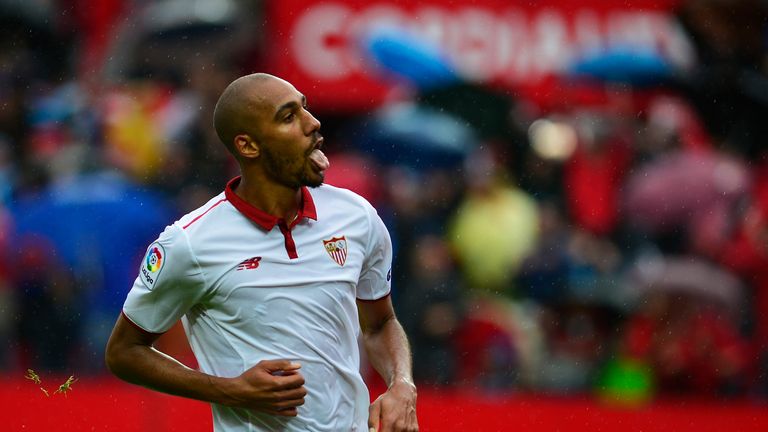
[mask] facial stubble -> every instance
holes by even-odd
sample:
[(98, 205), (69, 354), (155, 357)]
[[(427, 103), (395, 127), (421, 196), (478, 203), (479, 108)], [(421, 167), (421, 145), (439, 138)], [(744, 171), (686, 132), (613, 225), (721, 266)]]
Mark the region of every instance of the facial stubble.
[[(296, 189), (305, 186), (314, 188), (320, 186), (324, 180), (324, 173), (315, 171), (309, 158), (309, 154), (303, 154), (304, 160), (300, 166), (294, 168), (294, 164), (290, 158), (278, 154), (274, 154), (271, 150), (264, 148), (263, 155), (265, 160), (267, 173), (277, 182), (289, 188)], [(311, 174), (317, 175), (318, 179), (312, 179)]]

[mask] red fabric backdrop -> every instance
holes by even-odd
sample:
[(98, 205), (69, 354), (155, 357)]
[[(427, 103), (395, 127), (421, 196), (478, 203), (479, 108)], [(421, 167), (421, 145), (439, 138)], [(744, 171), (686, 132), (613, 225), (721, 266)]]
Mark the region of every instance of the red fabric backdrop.
[[(421, 430), (425, 432), (436, 431), (488, 432), (517, 430), (530, 432), (541, 431), (634, 431), (719, 432), (729, 430), (744, 432), (768, 430), (768, 408), (745, 401), (729, 402), (684, 400), (659, 402), (640, 408), (611, 407), (587, 398), (550, 398), (515, 395), (489, 396), (421, 389), (418, 408)], [(0, 378), (0, 405), (4, 409), (2, 431), (79, 431), (142, 432), (209, 432), (211, 428), (211, 415), (207, 404), (156, 393), (108, 378), (78, 380), (66, 396), (58, 394), (47, 397), (29, 380)], [(52, 388), (54, 383), (63, 382), (65, 377), (41, 377)]]

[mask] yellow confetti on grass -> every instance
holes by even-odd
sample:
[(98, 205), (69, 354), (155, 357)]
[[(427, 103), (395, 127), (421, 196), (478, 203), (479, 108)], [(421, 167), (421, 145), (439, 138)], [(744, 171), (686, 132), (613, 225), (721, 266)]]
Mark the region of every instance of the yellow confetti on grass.
[(25, 375), (25, 378), (30, 380), (39, 385), (41, 384), (41, 380), (39, 376), (31, 369), (27, 369), (27, 375)]
[(28, 379), (32, 381), (39, 386), (40, 390), (48, 397), (50, 396), (47, 390), (41, 386), (41, 381), (40, 376), (31, 369), (27, 369), (27, 375), (25, 375), (25, 378)]
[(66, 393), (71, 390), (71, 385), (78, 380), (73, 377), (75, 376), (70, 376), (66, 381), (65, 383), (61, 384), (57, 390), (56, 389), (55, 393), (60, 393), (65, 395), (66, 397)]
[[(31, 369), (27, 369), (27, 373), (24, 378), (31, 380), (36, 384), (40, 386), (40, 390), (47, 396), (45, 397), (50, 397), (49, 393), (41, 384), (41, 379), (38, 374)], [(60, 393), (66, 395), (66, 393), (72, 390), (72, 384), (77, 381), (72, 374), (65, 382), (58, 387), (54, 394)]]

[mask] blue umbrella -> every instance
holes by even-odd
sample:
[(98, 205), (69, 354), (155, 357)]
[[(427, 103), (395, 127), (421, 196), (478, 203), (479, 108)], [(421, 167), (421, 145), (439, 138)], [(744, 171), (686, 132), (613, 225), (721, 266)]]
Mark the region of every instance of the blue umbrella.
[(591, 78), (603, 82), (623, 83), (638, 86), (647, 86), (664, 83), (673, 77), (674, 69), (670, 62), (657, 52), (622, 46), (590, 52), (584, 55), (573, 63), (567, 70), (569, 75), (578, 78)]
[(466, 155), (475, 147), (477, 140), (475, 131), (464, 122), (455, 117), (430, 108), (408, 103), (387, 106), (377, 112), (368, 120), (359, 125), (354, 135), (357, 136), (356, 145), (360, 150), (369, 153), (384, 165), (403, 165), (418, 169), (429, 168), (442, 168), (456, 166), (462, 163)]
[[(59, 259), (67, 266), (88, 294), (86, 300), (88, 305), (109, 313), (118, 313), (127, 292), (136, 276), (139, 261), (147, 246), (159, 233), (172, 217), (172, 210), (157, 194), (141, 189), (115, 174), (107, 173), (95, 173), (75, 177), (67, 181), (53, 185), (38, 195), (23, 198), (11, 204), (11, 209), (16, 226), (16, 235), (20, 238), (27, 236), (42, 236), (52, 244)], [(24, 251), (14, 251), (19, 254)]]
[(420, 89), (434, 88), (457, 82), (459, 79), (447, 58), (437, 47), (425, 41), (423, 37), (419, 37), (403, 29), (395, 27), (379, 27), (368, 34), (362, 42), (364, 52), (368, 54), (371, 60), (383, 70), (392, 75), (406, 79)]

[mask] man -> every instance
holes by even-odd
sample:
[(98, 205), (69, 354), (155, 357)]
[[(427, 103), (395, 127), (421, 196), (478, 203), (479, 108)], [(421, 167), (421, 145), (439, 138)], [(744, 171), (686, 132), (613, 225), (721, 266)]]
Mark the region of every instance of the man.
[[(124, 380), (167, 393), (212, 402), (216, 431), (410, 431), (418, 429), (415, 410), (416, 390), (412, 380), (409, 348), (404, 332), (395, 317), (389, 295), (391, 275), (391, 243), (386, 229), (370, 203), (349, 191), (321, 184), (329, 164), (321, 149), (320, 123), (307, 109), (306, 98), (288, 82), (268, 74), (253, 74), (236, 79), (223, 91), (214, 111), (214, 126), (219, 137), (239, 163), (242, 176), (231, 180), (223, 193), (168, 227), (150, 247), (107, 345), (106, 358), (110, 370)], [(200, 364), (200, 371), (190, 369), (151, 347), (154, 341), (181, 317), (191, 346)], [(359, 372), (357, 337), (361, 330), (369, 360), (390, 387), (369, 407), (369, 395)]]

